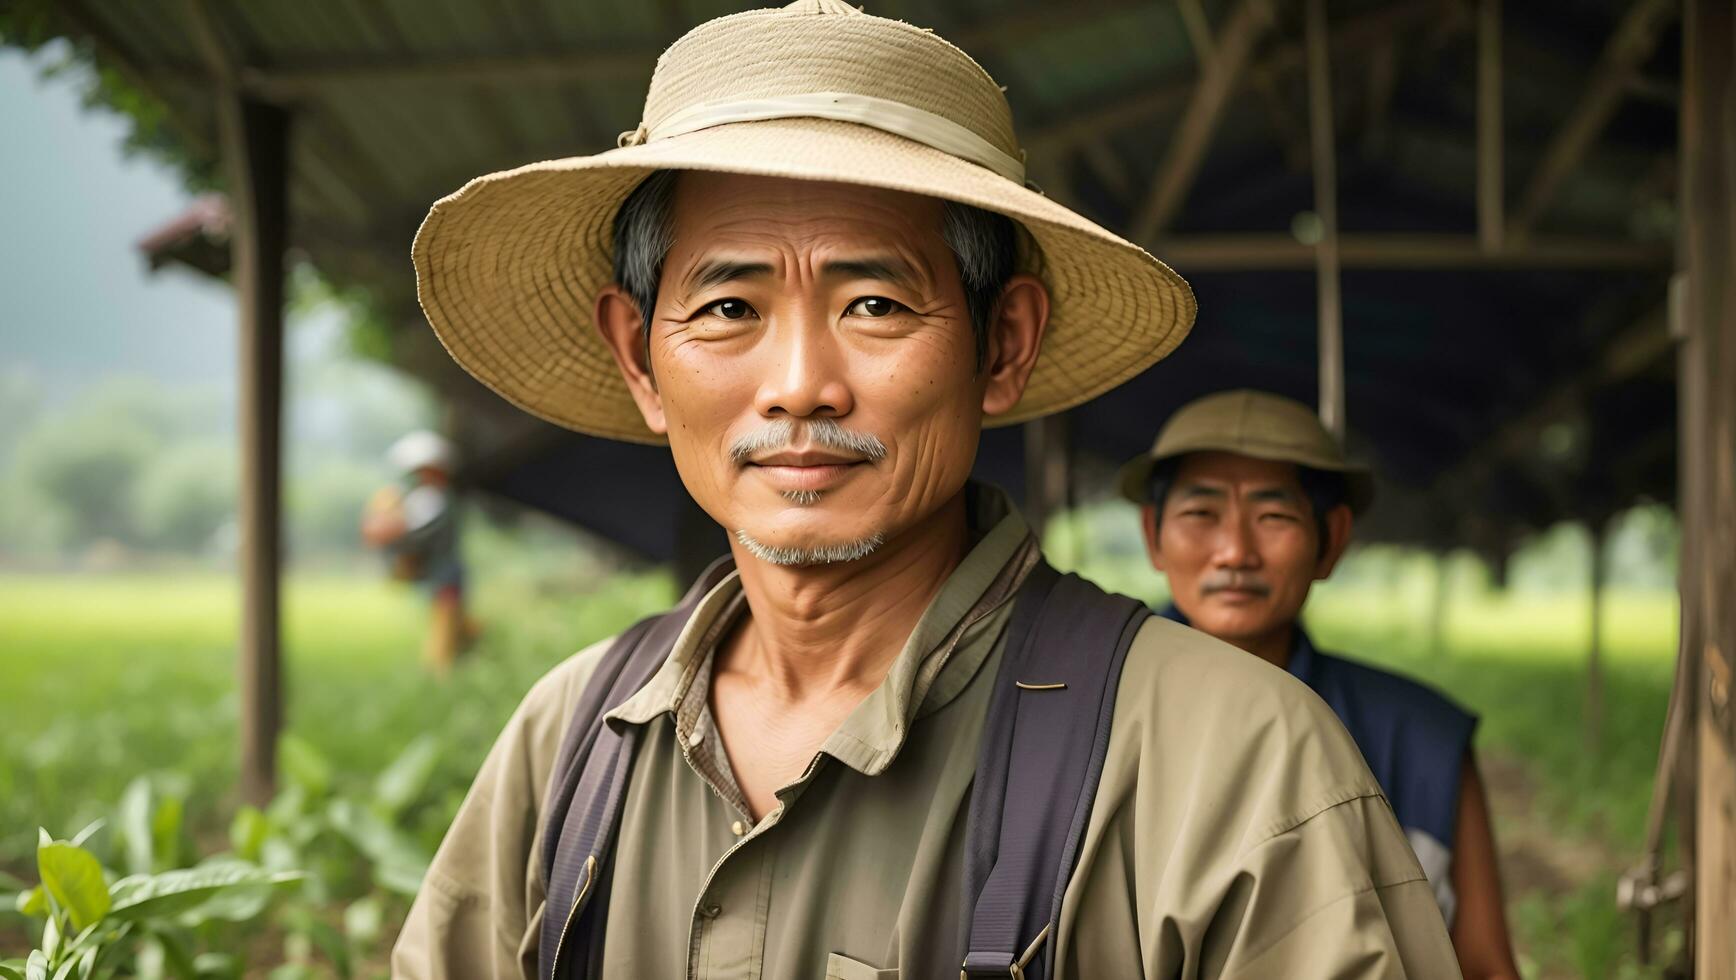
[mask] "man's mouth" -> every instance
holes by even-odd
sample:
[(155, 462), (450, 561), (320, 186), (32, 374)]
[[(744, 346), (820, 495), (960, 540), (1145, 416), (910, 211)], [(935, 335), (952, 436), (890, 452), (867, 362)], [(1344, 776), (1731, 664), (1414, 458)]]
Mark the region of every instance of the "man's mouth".
[(787, 450), (747, 460), (744, 465), (758, 473), (780, 492), (823, 491), (834, 488), (867, 463), (864, 459), (826, 450)]

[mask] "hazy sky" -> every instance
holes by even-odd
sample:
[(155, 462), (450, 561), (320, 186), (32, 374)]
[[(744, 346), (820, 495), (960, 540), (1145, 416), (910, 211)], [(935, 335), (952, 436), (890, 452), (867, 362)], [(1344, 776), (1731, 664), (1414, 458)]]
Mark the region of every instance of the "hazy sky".
[(25, 371), (41, 380), (50, 401), (57, 401), (91, 381), (116, 373), (141, 374), (172, 381), (231, 383), (236, 355), (233, 304), (228, 286), (177, 268), (151, 274), (134, 243), (148, 232), (181, 212), (190, 200), (177, 175), (151, 161), (120, 153), (127, 123), (112, 113), (80, 107), (78, 77), (40, 78), (40, 68), (58, 61), (60, 49), (48, 48), (31, 57), (10, 49), (0, 50), (0, 242), (0, 370)]

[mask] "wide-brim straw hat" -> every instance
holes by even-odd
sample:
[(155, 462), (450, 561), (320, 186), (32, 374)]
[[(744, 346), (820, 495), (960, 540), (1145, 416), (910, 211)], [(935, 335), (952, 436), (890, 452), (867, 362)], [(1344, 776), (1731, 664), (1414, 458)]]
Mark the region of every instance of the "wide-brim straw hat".
[(1373, 476), (1368, 466), (1349, 460), (1335, 438), (1324, 428), (1315, 412), (1296, 400), (1257, 390), (1240, 389), (1203, 396), (1177, 410), (1161, 429), (1151, 450), (1122, 466), (1119, 483), (1122, 495), (1135, 504), (1151, 504), (1149, 482), (1157, 463), (1196, 452), (1216, 451), (1293, 464), (1343, 475), (1348, 505), (1359, 516), (1372, 504), (1375, 488)]
[(639, 128), (606, 153), (537, 163), (479, 178), (434, 205), (412, 246), (420, 302), (441, 342), (462, 367), (516, 406), (566, 428), (631, 442), (662, 443), (644, 423), (594, 323), (595, 297), (612, 280), (613, 222), (622, 201), (648, 174), (662, 169), (708, 171), (866, 185), (960, 202), (1006, 215), (1022, 227), (1017, 270), (1040, 276), (1051, 294), (1051, 316), (1040, 356), (1021, 402), (989, 425), (1009, 424), (1053, 413), (1088, 400), (1141, 372), (1173, 350), (1192, 326), (1196, 305), (1187, 283), (1155, 257), (1028, 187), (1007, 101), (999, 86), (970, 57), (928, 30), (865, 14), (837, 0), (799, 0), (788, 7), (744, 12), (706, 22), (676, 41), (657, 61)]

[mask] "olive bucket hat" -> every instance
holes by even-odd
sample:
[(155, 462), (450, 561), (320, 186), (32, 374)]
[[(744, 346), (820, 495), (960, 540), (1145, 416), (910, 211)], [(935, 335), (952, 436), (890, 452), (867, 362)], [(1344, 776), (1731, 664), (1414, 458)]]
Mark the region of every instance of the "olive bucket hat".
[(1347, 502), (1356, 515), (1364, 514), (1374, 498), (1374, 481), (1369, 467), (1349, 461), (1335, 438), (1323, 427), (1314, 411), (1294, 400), (1258, 390), (1240, 389), (1207, 395), (1183, 406), (1163, 425), (1151, 450), (1124, 465), (1119, 475), (1121, 495), (1136, 504), (1149, 504), (1149, 480), (1157, 463), (1195, 452), (1219, 451), (1292, 464), (1343, 475), (1346, 483)]
[(865, 185), (955, 201), (1006, 215), (1021, 229), (1017, 271), (1039, 276), (1051, 295), (1051, 315), (1040, 357), (1020, 403), (989, 424), (1013, 424), (1077, 405), (1133, 377), (1175, 349), (1194, 322), (1195, 300), (1187, 284), (1160, 260), (1028, 186), (1007, 97), (976, 61), (929, 30), (866, 14), (839, 0), (800, 0), (785, 7), (743, 12), (705, 22), (678, 40), (657, 60), (639, 126), (606, 152), (537, 163), (478, 178), (434, 205), (415, 238), (413, 253), (420, 302), (439, 339), (458, 363), (484, 384), (533, 415), (581, 432), (633, 442), (663, 442), (646, 427), (593, 323), (595, 298), (612, 279), (613, 221), (626, 196), (654, 170), (694, 170)]

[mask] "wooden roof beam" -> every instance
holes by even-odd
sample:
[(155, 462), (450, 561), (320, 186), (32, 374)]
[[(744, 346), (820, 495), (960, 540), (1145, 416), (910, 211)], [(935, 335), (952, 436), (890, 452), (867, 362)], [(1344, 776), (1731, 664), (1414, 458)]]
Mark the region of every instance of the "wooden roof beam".
[(951, 26), (936, 23), (949, 41), (974, 56), (990, 50), (1001, 50), (1032, 39), (1048, 37), (1057, 31), (1077, 27), (1092, 20), (1111, 17), (1150, 7), (1148, 0), (1072, 0), (1072, 2), (1043, 4), (1020, 12), (1000, 13), (973, 23)]
[(1149, 242), (1158, 237), (1178, 212), (1198, 172), (1207, 146), (1256, 41), (1272, 24), (1274, 14), (1267, 0), (1240, 0), (1213, 43), (1214, 54), (1206, 64), (1146, 199), (1136, 209), (1129, 232), (1134, 242)]
[(244, 87), (264, 97), (287, 100), (327, 94), (331, 89), (386, 84), (457, 86), (536, 83), (561, 84), (650, 75), (658, 54), (654, 50), (625, 48), (608, 51), (517, 55), (488, 55), (431, 59), (402, 58), (330, 62), (243, 69), (239, 78)]
[[(1192, 72), (1140, 88), (1121, 98), (1094, 99), (1090, 105), (1058, 116), (1054, 121), (1025, 129), (1024, 140), (1028, 148), (1061, 149), (1100, 139), (1105, 132), (1147, 122), (1185, 103), (1197, 85), (1196, 73)], [(1376, 47), (1398, 34), (1439, 14), (1450, 0), (1407, 0), (1331, 24), (1331, 49), (1334, 59)], [(1305, 68), (1305, 48), (1299, 40), (1276, 43), (1265, 57), (1246, 66), (1243, 74), (1250, 78), (1272, 79), (1274, 85), (1285, 75)]]
[[(1339, 236), (1339, 261), (1343, 268), (1428, 270), (1552, 268), (1668, 270), (1673, 254), (1669, 244), (1653, 245), (1622, 240), (1552, 236), (1539, 238), (1493, 253), (1485, 251), (1477, 236), (1461, 234), (1399, 233), (1352, 233)], [(1157, 255), (1185, 273), (1261, 270), (1314, 270), (1316, 249), (1285, 233), (1240, 233), (1236, 234), (1173, 236), (1162, 240)]]
[[(82, 0), (60, 0), (50, 8), (72, 28), (72, 33), (85, 39), (95, 51), (102, 63), (113, 66), (130, 85), (161, 100), (165, 99), (159, 82), (134, 55), (128, 46), (102, 21), (89, 12)], [(214, 139), (209, 134), (186, 122), (175, 112), (170, 111), (163, 115), (169, 125), (193, 153), (208, 160), (214, 160), (218, 153)]]
[(1505, 235), (1510, 242), (1522, 241), (1549, 206), (1564, 181), (1571, 175), (1631, 89), (1637, 73), (1653, 53), (1663, 29), (1676, 12), (1675, 0), (1636, 0), (1613, 33), (1580, 100), (1557, 130), (1540, 164), (1525, 188)]
[(239, 89), (240, 66), (227, 40), (223, 37), (205, 0), (186, 0), (184, 5), (195, 46), (199, 51), (206, 68), (222, 88), (232, 94)]

